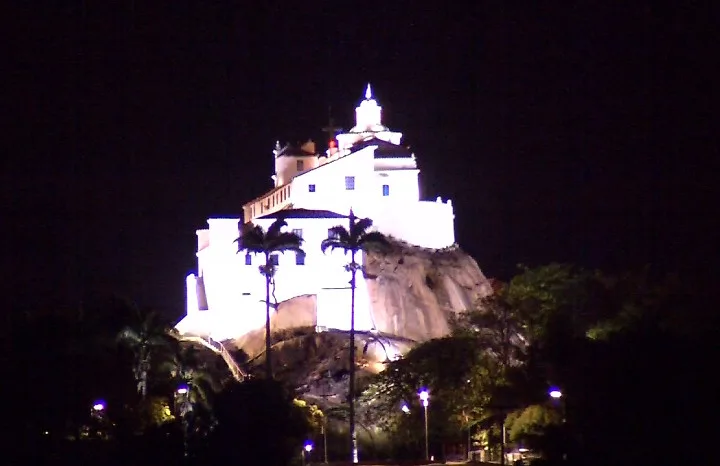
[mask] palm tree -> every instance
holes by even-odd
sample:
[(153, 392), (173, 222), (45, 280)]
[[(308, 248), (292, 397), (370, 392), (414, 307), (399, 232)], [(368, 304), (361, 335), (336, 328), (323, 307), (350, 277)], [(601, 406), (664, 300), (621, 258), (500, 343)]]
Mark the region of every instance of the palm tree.
[(299, 254), (305, 254), (301, 247), (303, 240), (298, 234), (281, 231), (287, 224), (281, 216), (271, 224), (266, 233), (261, 226), (248, 223), (241, 226), (242, 235), (236, 240), (238, 244), (238, 253), (244, 251), (248, 254), (259, 254), (264, 255), (265, 261), (259, 268), (260, 273), (265, 277), (266, 287), (266, 323), (265, 327), (266, 359), (266, 373), (268, 378), (272, 378), (271, 347), (270, 306), (270, 285), (275, 273), (275, 266), (271, 261), (271, 255), (288, 251), (294, 251)]
[(200, 360), (199, 351), (197, 348), (177, 342), (168, 356), (158, 367), (159, 371), (166, 375), (170, 384), (176, 388), (179, 386), (187, 386), (189, 394), (188, 399), (191, 404), (201, 406), (209, 410), (209, 392), (216, 392), (220, 390), (219, 384), (207, 369), (206, 365)]
[(353, 463), (358, 463), (357, 440), (355, 429), (354, 387), (355, 383), (355, 307), (356, 273), (361, 267), (356, 261), (356, 254), (362, 251), (377, 250), (382, 251), (389, 248), (389, 241), (384, 235), (378, 232), (369, 230), (372, 226), (372, 220), (368, 218), (357, 219), (351, 209), (349, 217), (349, 230), (342, 226), (336, 226), (330, 229), (328, 238), (322, 241), (321, 248), (324, 254), (327, 250), (341, 249), (350, 254), (350, 263), (345, 267), (351, 274), (351, 312), (350, 339), (350, 356), (349, 404), (349, 428), (351, 440), (351, 454)]
[(151, 366), (151, 359), (153, 352), (168, 345), (169, 339), (167, 332), (167, 327), (159, 321), (155, 312), (151, 312), (143, 313), (136, 309), (138, 320), (137, 324), (133, 326), (128, 326), (121, 330), (117, 336), (117, 341), (129, 347), (134, 352), (134, 360), (133, 369), (134, 377), (137, 383), (137, 390), (143, 400), (146, 398), (148, 387), (148, 377)]
[(220, 386), (201, 360), (197, 348), (176, 342), (168, 356), (159, 366), (159, 370), (165, 374), (174, 392), (175, 409), (182, 423), (183, 433), (184, 455), (188, 455), (188, 441), (192, 434), (202, 433), (204, 427), (205, 433), (214, 427), (216, 422), (211, 410), (209, 392), (215, 393), (220, 390)]

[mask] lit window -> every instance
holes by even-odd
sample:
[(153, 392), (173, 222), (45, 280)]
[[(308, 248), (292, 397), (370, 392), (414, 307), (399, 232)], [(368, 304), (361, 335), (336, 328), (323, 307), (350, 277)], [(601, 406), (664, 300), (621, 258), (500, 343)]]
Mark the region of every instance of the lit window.
[(293, 229), (292, 232), (294, 234), (301, 238), (303, 237), (303, 230), (301, 229)]
[(303, 160), (297, 160), (296, 164), (297, 170), (298, 171), (303, 171), (304, 169), (304, 164)]
[(315, 192), (316, 190), (316, 185), (314, 184), (309, 184), (308, 187), (308, 191), (311, 192)]
[(269, 258), (269, 264), (274, 266), (278, 266), (279, 264), (279, 259), (277, 254), (271, 254)]
[(354, 190), (355, 188), (355, 177), (353, 176), (346, 176), (345, 179), (345, 189), (348, 190)]
[(245, 258), (245, 265), (252, 265), (252, 257), (250, 253), (246, 253)]
[(305, 256), (306, 256), (304, 252), (298, 252), (300, 251), (296, 252), (296, 265), (305, 265)]
[(389, 196), (390, 190), (390, 189), (389, 185), (383, 185), (382, 188), (382, 192), (383, 196)]

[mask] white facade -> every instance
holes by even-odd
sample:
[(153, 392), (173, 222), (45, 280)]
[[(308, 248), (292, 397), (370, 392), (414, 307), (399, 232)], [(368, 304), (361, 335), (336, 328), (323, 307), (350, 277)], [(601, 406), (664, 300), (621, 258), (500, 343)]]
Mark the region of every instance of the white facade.
[[(300, 148), (275, 146), (274, 188), (243, 206), (243, 218), (214, 218), (208, 220), (208, 228), (198, 231), (198, 272), (187, 277), (187, 315), (176, 327), (182, 333), (205, 335), (217, 340), (236, 338), (265, 324), (265, 281), (258, 268), (264, 261), (264, 257), (247, 257), (244, 252), (238, 253), (236, 240), (239, 235), (239, 225), (249, 221), (266, 229), (281, 215), (286, 219), (288, 231), (296, 230), (303, 238), (304, 261), (293, 252), (279, 255), (272, 302), (281, 302), (302, 295), (317, 295), (316, 326), (347, 331), (350, 325), (350, 274), (343, 269), (350, 259), (340, 251), (324, 254), (320, 250), (320, 242), (328, 236), (328, 229), (337, 225), (348, 226), (347, 216), (351, 208), (358, 217), (370, 217), (378, 231), (417, 246), (440, 249), (455, 243), (453, 206), (448, 200), (421, 201), (419, 195), (418, 170), (414, 154), (400, 144), (402, 134), (393, 132), (381, 124), (381, 108), (373, 98), (369, 84), (364, 99), (356, 110), (356, 124), (350, 132), (337, 135), (337, 150), (313, 155), (315, 147), (308, 142)], [(356, 329), (373, 330), (375, 326), (365, 281), (358, 273), (356, 297)]]

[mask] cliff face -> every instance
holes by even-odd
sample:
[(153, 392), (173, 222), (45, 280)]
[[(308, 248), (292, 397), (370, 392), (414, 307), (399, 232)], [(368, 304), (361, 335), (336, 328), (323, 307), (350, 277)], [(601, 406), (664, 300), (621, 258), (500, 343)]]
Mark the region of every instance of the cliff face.
[(457, 247), (440, 250), (430, 250), (401, 243), (394, 242), (392, 252), (385, 254), (369, 254), (366, 258), (365, 276), (375, 324), (378, 330), (382, 333), (416, 341), (423, 341), (444, 336), (448, 333), (448, 318), (451, 314), (469, 309), (478, 299), (492, 293), (491, 285), (478, 266), (474, 259)]
[[(372, 253), (365, 256), (364, 275), (376, 329), (383, 337), (402, 344), (392, 344), (395, 351), (405, 352), (414, 343), (444, 336), (449, 332), (448, 317), (452, 314), (470, 308), (477, 299), (492, 294), (491, 285), (472, 258), (459, 248), (454, 247), (443, 250), (431, 250), (393, 241), (391, 251), (383, 254)], [(317, 325), (316, 297), (308, 295), (298, 297), (279, 303), (277, 313), (272, 314), (271, 325), (276, 341), (282, 340), (281, 334), (296, 328), (312, 328)], [(264, 348), (264, 329), (260, 328), (232, 342), (232, 346), (241, 348), (252, 357), (262, 352)]]

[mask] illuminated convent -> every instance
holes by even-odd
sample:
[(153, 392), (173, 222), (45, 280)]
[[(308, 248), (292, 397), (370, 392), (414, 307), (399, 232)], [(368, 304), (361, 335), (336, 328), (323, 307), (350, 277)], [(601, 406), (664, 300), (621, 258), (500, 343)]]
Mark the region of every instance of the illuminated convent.
[[(369, 84), (364, 98), (356, 109), (356, 124), (349, 132), (337, 134), (325, 152), (319, 152), (312, 140), (298, 147), (277, 143), (273, 152), (275, 171), (272, 189), (243, 205), (243, 218), (209, 218), (207, 229), (197, 230), (198, 273), (187, 276), (187, 315), (176, 327), (181, 333), (208, 336), (219, 341), (238, 337), (263, 325), (265, 320), (265, 292), (264, 279), (257, 269), (265, 258), (236, 252), (240, 223), (251, 222), (266, 229), (281, 214), (290, 229), (303, 237), (305, 256), (287, 252), (273, 259), (277, 261), (274, 297), (278, 303), (299, 296), (314, 295), (316, 304), (316, 325), (321, 328), (345, 330), (349, 328), (349, 276), (343, 271), (348, 258), (340, 251), (323, 255), (319, 243), (328, 236), (328, 229), (339, 224), (347, 226), (347, 216), (351, 208), (358, 217), (370, 217), (380, 232), (416, 246), (437, 249), (455, 244), (453, 206), (449, 200), (420, 201), (416, 156), (401, 143), (402, 133), (392, 131), (382, 124), (382, 108), (374, 98)], [(376, 330), (365, 280), (360, 278), (358, 282), (356, 325), (357, 330)]]

